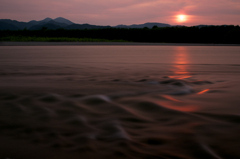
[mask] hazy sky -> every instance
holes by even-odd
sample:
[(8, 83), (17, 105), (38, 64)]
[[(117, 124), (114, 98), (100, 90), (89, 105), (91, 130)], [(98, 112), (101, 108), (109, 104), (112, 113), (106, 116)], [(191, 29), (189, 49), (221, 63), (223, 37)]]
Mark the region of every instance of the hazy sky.
[[(66, 18), (76, 23), (86, 23), (99, 25), (138, 24), (148, 22), (152, 22), (167, 23), (173, 25), (179, 24), (182, 25), (188, 25), (211, 24), (218, 25), (227, 24), (240, 25), (240, 0), (0, 0), (0, 19), (10, 19), (22, 21), (41, 20), (47, 17), (53, 18), (62, 17)], [(176, 20), (176, 16), (180, 14), (188, 15), (186, 22), (180, 22)]]

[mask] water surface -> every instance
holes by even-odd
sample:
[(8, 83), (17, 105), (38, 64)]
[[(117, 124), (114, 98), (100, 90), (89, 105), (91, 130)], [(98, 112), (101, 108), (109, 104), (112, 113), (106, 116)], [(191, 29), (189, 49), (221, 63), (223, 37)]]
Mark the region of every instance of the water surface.
[[(0, 158), (21, 158), (108, 158), (179, 158), (183, 159), (202, 158), (239, 158), (240, 136), (240, 106), (239, 90), (240, 74), (240, 46), (235, 46), (0, 46), (0, 125), (1, 133), (0, 137), (4, 143), (0, 144), (1, 151)], [(30, 153), (22, 150), (23, 149), (31, 149)]]

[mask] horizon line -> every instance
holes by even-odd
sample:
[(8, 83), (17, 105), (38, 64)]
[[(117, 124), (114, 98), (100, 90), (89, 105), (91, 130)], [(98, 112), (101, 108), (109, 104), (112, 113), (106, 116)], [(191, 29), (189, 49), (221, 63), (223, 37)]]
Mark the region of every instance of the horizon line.
[(14, 19), (0, 19), (1, 20), (10, 20), (14, 21), (23, 22), (27, 23), (33, 21), (40, 21), (50, 18), (48, 19), (54, 20), (58, 18), (62, 18), (71, 22), (74, 24), (86, 24), (100, 26), (111, 26), (115, 27), (113, 26), (126, 25), (124, 26), (138, 25), (150, 23), (154, 23), (165, 24), (172, 26), (183, 26), (187, 27), (198, 26), (204, 25), (202, 26), (225, 26), (223, 25), (229, 26), (233, 25), (234, 26), (239, 26), (240, 24), (235, 25), (233, 24), (215, 24), (217, 25), (211, 24), (203, 24), (189, 25), (179, 24), (173, 25), (168, 23), (156, 22), (150, 22), (138, 23), (134, 23), (127, 25), (129, 24), (125, 24), (109, 25), (110, 24), (103, 25), (99, 24), (101, 25), (89, 23), (77, 23), (73, 22), (70, 20), (66, 18), (62, 17), (58, 17), (54, 18), (47, 17), (41, 20), (35, 20), (25, 21), (21, 21)]

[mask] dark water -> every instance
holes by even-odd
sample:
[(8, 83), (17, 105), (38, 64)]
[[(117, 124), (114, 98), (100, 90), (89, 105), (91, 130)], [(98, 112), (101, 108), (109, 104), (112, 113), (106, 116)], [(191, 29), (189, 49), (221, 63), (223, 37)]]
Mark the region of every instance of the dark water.
[[(139, 158), (154, 159), (158, 158), (169, 159), (215, 158), (219, 159), (240, 158), (240, 134), (240, 100), (239, 96), (240, 90), (240, 47), (234, 46), (10, 46), (1, 46), (0, 51), (0, 138), (5, 142), (0, 144), (1, 152), (0, 157), (5, 158), (89, 158)], [(31, 148), (31, 153), (21, 150)], [(21, 144), (16, 147), (15, 142)]]
[(177, 61), (182, 61), (181, 65), (182, 64), (239, 64), (239, 46), (1, 46), (1, 61), (11, 60), (26, 61), (31, 62), (29, 61), (38, 62), (41, 64), (50, 63), (64, 62), (66, 64), (77, 65), (81, 62), (86, 63), (131, 63), (139, 63), (144, 64), (148, 63), (169, 64), (176, 64)]
[(15, 74), (27, 71), (30, 71), (27, 73), (54, 74), (59, 74), (84, 75), (88, 73), (80, 71), (86, 71), (94, 73), (102, 73), (100, 74), (108, 73), (108, 75), (113, 75), (125, 73), (146, 75), (150, 71), (153, 75), (158, 74), (160, 78), (164, 75), (169, 75), (206, 74), (214, 72), (217, 74), (226, 72), (229, 73), (239, 72), (238, 65), (240, 65), (239, 56), (239, 46), (37, 46), (6, 46), (0, 48), (0, 65), (2, 74), (6, 73)]

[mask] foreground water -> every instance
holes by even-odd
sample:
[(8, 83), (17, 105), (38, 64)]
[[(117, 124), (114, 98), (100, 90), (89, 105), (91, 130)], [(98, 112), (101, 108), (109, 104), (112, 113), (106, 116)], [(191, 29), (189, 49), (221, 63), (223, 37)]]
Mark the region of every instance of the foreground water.
[(144, 158), (149, 159), (154, 158), (177, 158), (181, 159), (204, 158), (240, 158), (240, 134), (240, 100), (239, 96), (240, 90), (240, 47), (236, 46), (10, 46), (0, 46), (0, 140), (0, 158), (97, 158)]

